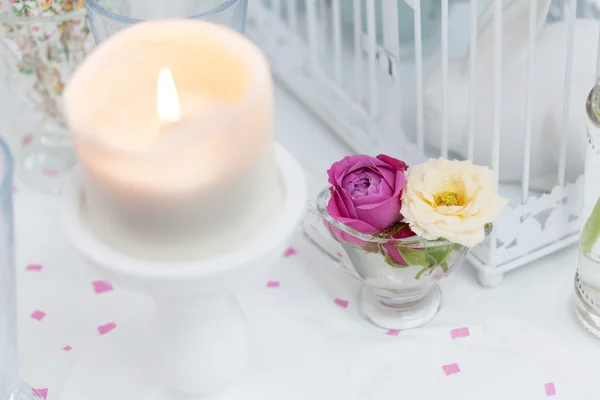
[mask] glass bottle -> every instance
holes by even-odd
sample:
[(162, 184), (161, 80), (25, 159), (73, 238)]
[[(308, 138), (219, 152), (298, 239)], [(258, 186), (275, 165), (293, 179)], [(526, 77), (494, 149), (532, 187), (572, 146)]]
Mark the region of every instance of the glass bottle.
[(40, 395), (19, 381), (17, 337), (16, 301), (16, 285), (13, 246), (13, 218), (12, 195), (12, 158), (6, 145), (0, 139), (0, 283), (0, 400), (16, 400), (41, 399)]
[(587, 147), (584, 180), (584, 196), (581, 220), (585, 221), (581, 233), (579, 251), (579, 265), (575, 280), (575, 288), (577, 297), (576, 304), (576, 313), (580, 322), (593, 334), (600, 337), (600, 173), (600, 113), (600, 79), (589, 94), (586, 104), (587, 116), (587, 131), (588, 143)]

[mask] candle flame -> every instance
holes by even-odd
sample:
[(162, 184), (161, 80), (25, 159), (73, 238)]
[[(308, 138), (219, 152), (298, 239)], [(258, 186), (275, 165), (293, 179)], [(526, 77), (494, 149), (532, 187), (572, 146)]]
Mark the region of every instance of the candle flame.
[(178, 94), (172, 73), (168, 68), (162, 68), (159, 72), (157, 90), (157, 109), (159, 121), (168, 123), (177, 122), (180, 118), (180, 107)]

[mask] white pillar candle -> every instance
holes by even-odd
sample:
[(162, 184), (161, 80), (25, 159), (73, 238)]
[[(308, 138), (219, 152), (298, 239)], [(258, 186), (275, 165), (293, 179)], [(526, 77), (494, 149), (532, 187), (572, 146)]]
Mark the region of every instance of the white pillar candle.
[(66, 119), (74, 140), (78, 157), (86, 176), (84, 209), (93, 228), (110, 245), (136, 256), (155, 259), (184, 259), (213, 256), (252, 237), (281, 205), (282, 197), (274, 160), (274, 143), (272, 135), (272, 82), (267, 62), (261, 52), (245, 37), (227, 28), (209, 22), (189, 20), (164, 20), (137, 24), (108, 39), (82, 63), (72, 78), (64, 93)]

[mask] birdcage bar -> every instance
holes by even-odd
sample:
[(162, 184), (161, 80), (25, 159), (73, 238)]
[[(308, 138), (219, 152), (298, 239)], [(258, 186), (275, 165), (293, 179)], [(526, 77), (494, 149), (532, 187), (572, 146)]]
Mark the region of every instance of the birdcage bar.
[(356, 99), (360, 102), (362, 96), (363, 84), (362, 86), (363, 78), (363, 69), (362, 46), (361, 47), (362, 39), (362, 13), (361, 0), (354, 0), (353, 5), (353, 34), (354, 56), (354, 75), (355, 93)]
[(402, 85), (400, 74), (397, 71), (400, 61), (400, 48), (398, 18), (398, 3), (395, 1), (382, 2), (382, 11), (381, 9), (383, 28), (383, 46), (387, 52), (386, 56), (388, 64), (386, 69), (389, 75), (387, 77), (391, 82), (390, 90), (388, 90), (386, 104), (385, 115), (388, 126), (387, 138), (401, 127), (402, 121), (401, 89)]
[[(476, 67), (477, 53), (477, 39), (476, 35), (470, 35), (469, 50), (469, 111), (468, 134), (468, 152), (467, 150), (468, 159), (473, 160), (474, 158), (475, 132), (475, 119), (476, 107), (475, 94), (477, 75)], [(478, 18), (478, 0), (471, 0), (470, 5), (470, 32), (477, 32)]]
[(334, 76), (335, 80), (338, 84), (342, 84), (342, 42), (341, 13), (340, 0), (332, 0), (332, 22), (333, 34)]
[(308, 38), (309, 62), (310, 69), (314, 72), (318, 72), (319, 68), (319, 63), (318, 32), (317, 19), (316, 0), (306, 0), (306, 15)]
[(296, 0), (286, 0), (286, 7), (288, 22), (288, 27), (292, 33), (297, 34), (298, 32), (298, 22), (297, 7)]
[(273, 11), (273, 12), (278, 19), (281, 18), (282, 13), (281, 12), (281, 0), (270, 0), (271, 4), (271, 8)]
[(535, 48), (535, 42), (537, 18), (537, 0), (529, 0), (528, 36), (527, 80), (526, 99), (526, 117), (525, 121), (524, 158), (522, 180), (522, 190), (521, 203), (525, 204), (529, 196), (530, 177), (531, 149), (533, 122), (534, 85)]
[(421, 9), (420, 0), (415, 0), (413, 4), (414, 16), (415, 57), (415, 75), (416, 97), (415, 95), (416, 116), (417, 146), (421, 153), (424, 153), (425, 149), (424, 142), (424, 110), (423, 87), (423, 55), (422, 46)]
[(376, 15), (375, 0), (367, 0), (366, 3), (367, 29), (367, 50), (368, 60), (369, 80), (368, 78), (369, 86), (369, 111), (372, 116), (377, 115), (379, 106), (378, 101), (377, 67), (376, 51), (377, 49), (376, 22)]
[[(494, 52), (493, 57), (494, 61), (493, 74), (493, 115), (492, 144), (491, 167), (494, 172), (495, 181), (498, 188), (500, 181), (499, 177), (500, 163), (500, 141), (501, 129), (502, 107), (502, 33), (503, 7), (503, 0), (494, 0), (493, 31), (494, 29)], [(489, 258), (493, 261), (498, 247), (497, 238), (497, 233), (492, 231), (489, 242)]]
[(442, 93), (442, 111), (441, 142), (441, 157), (446, 158), (448, 157), (448, 77), (448, 38), (449, 33), (448, 20), (448, 0), (441, 0), (441, 45)]
[(570, 0), (569, 5), (567, 40), (566, 64), (563, 90), (562, 119), (562, 126), (559, 151), (559, 158), (558, 177), (557, 184), (563, 186), (565, 181), (567, 154), (567, 149), (568, 135), (570, 131), (570, 102), (572, 83), (573, 58), (574, 44), (575, 23), (577, 7), (577, 0)]
[(503, 39), (502, 35), (503, 7), (503, 0), (494, 0), (493, 18), (494, 44), (493, 60), (494, 64), (493, 69), (493, 107), (492, 130), (492, 143), (491, 166), (494, 172), (496, 185), (499, 186), (500, 148), (501, 123), (502, 113), (502, 53)]

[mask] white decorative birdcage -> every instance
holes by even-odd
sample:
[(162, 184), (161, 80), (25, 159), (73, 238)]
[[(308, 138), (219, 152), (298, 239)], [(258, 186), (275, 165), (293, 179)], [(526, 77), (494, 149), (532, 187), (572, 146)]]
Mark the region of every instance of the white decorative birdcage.
[(396, 156), (411, 164), (433, 156), (470, 159), (479, 164), (490, 164), (495, 173), (501, 194), (511, 198), (511, 203), (486, 242), (473, 251), (470, 260), (477, 270), (480, 282), (487, 287), (499, 284), (506, 272), (577, 242), (579, 233), (585, 147), (585, 100), (595, 81), (600, 27), (600, 13), (592, 0), (385, 0), (259, 0), (250, 2), (247, 33), (268, 54), (276, 79), (298, 96), (308, 108), (330, 127), (335, 134), (355, 151), (372, 154), (382, 152)]

